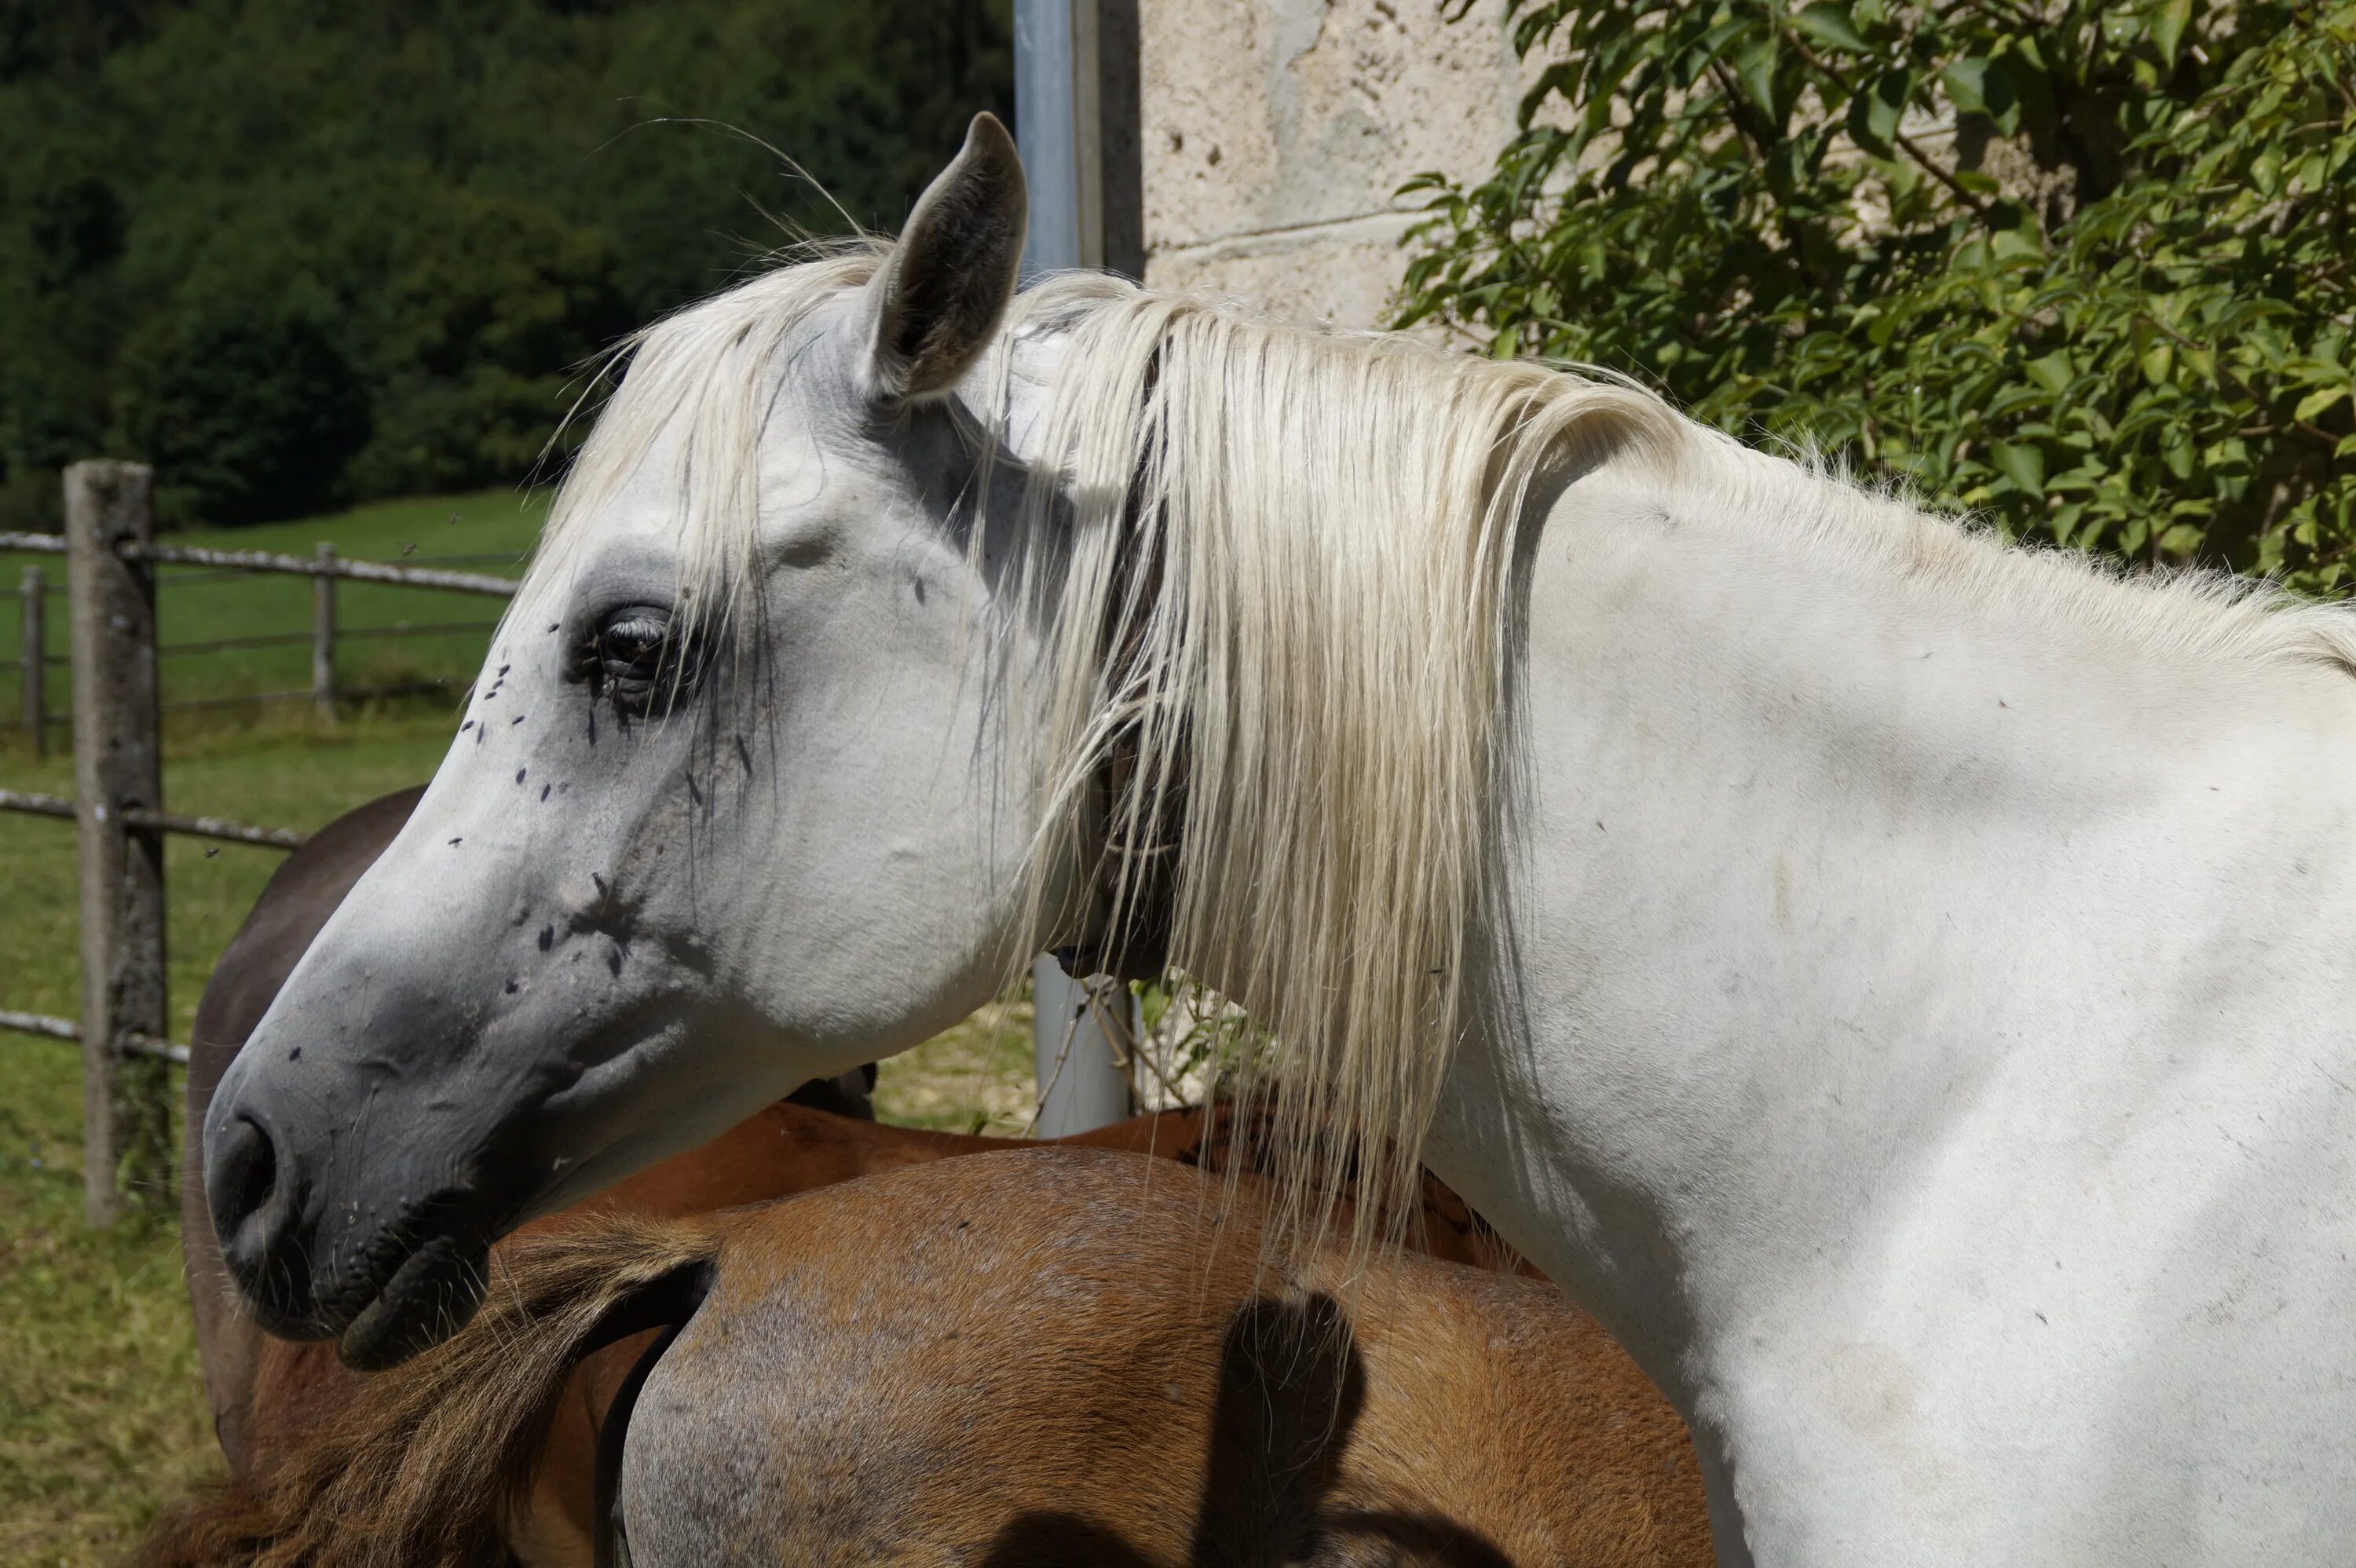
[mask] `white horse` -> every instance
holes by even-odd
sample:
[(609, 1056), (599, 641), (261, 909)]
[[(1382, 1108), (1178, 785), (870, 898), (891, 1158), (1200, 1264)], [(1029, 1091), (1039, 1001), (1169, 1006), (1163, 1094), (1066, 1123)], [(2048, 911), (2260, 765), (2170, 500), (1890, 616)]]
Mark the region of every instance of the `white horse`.
[(1618, 1335), (1692, 1422), (1729, 1563), (2345, 1563), (2356, 1536), (2356, 620), (2213, 578), (2122, 580), (2062, 553), (2024, 551), (1704, 432), (1627, 387), (1260, 320), (1224, 305), (1074, 277), (1014, 294), (1024, 197), (1012, 144), (985, 116), (892, 248), (863, 245), (762, 275), (649, 331), (570, 477), (449, 755), (411, 822), (306, 955), (212, 1102), (207, 1187), (230, 1263), (265, 1320), (382, 1362), (444, 1333), (471, 1308), (487, 1240), (726, 1125), (795, 1084), (905, 1047), (972, 1008), (1039, 945), (1128, 946), (1241, 1000), (1336, 1110), (1416, 1149)]

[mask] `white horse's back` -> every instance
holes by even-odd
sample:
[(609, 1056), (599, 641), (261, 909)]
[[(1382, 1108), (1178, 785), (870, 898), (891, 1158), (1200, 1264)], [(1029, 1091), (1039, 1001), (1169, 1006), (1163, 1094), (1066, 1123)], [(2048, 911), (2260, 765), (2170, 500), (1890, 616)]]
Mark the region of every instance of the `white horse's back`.
[(1676, 488), (1599, 475), (1558, 503), (1533, 574), (1515, 891), (1521, 1051), (1469, 1046), (1433, 1157), (1488, 1212), (1594, 1212), (1590, 1225), (1524, 1243), (1555, 1277), (1571, 1279), (1689, 1410), (1761, 1562), (2334, 1561), (2356, 1522), (2356, 1340), (2349, 1123), (2356, 1095), (2356, 679), (2282, 637), (2297, 622), (2219, 628), (2211, 600), (2088, 579), (2075, 561), (2025, 559), (1959, 535), (1932, 539), (1947, 561), (1840, 531), (1916, 527), (1835, 491), (1806, 514), (1815, 481), (1793, 473), (1755, 491), (1750, 513), (1682, 504)]

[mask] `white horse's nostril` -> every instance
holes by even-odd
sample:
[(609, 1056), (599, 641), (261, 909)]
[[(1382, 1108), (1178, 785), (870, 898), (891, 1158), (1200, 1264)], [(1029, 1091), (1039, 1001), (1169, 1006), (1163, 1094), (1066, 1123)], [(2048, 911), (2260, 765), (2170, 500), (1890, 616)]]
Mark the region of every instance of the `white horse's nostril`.
[(277, 1157), (274, 1141), (252, 1115), (241, 1114), (221, 1129), (209, 1152), (207, 1181), (208, 1196), (217, 1230), (226, 1243), (240, 1236), (249, 1221), (267, 1208), (276, 1190)]
[(307, 1319), (313, 1309), (305, 1269), (288, 1265), (289, 1252), (295, 1244), (296, 1203), (289, 1199), (289, 1177), (275, 1132), (252, 1112), (240, 1110), (208, 1139), (205, 1184), (209, 1208), (223, 1260), (259, 1320), (281, 1333)]

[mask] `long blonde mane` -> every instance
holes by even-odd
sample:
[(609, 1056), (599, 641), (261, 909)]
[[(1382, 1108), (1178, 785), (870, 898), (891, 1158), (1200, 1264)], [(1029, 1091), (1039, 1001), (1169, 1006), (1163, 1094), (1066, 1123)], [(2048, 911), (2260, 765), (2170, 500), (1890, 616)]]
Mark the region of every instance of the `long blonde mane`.
[[(1103, 808), (1118, 859), (1111, 880), (1113, 945), (1151, 914), (1138, 901), (1149, 880), (1170, 896), (1168, 956), (1183, 975), (1214, 976), (1275, 1050), (1244, 1056), (1243, 1096), (1274, 1095), (1282, 1126), (1328, 1145), (1291, 1151), (1295, 1168), (1355, 1158), (1361, 1241), (1385, 1212), (1409, 1213), (1417, 1157), (1465, 1009), (1466, 951), (1483, 890), (1505, 667), (1504, 609), (1517, 517), (1544, 467), (1632, 442), (1669, 445), (1679, 422), (1655, 399), (1620, 384), (1447, 355), (1407, 337), (1301, 330), (1213, 301), (1074, 277), (1024, 295), (1012, 331), (1066, 333), (1044, 416), (1023, 538), (1048, 539), (1051, 509), (1070, 508), (1048, 569), (1024, 574), (1056, 635), (1032, 710), (1046, 715), (1048, 823), (1069, 829), (1117, 745), (1141, 759)], [(1340, 1185), (1286, 1182), (1296, 1202)], [(1323, 1230), (1331, 1214), (1293, 1210), (1286, 1217)]]
[[(1636, 454), (1659, 474), (1666, 509), (1730, 508), (1951, 594), (2117, 638), (2154, 656), (2356, 669), (2356, 618), (2215, 574), (2129, 578), (2060, 551), (2026, 551), (1813, 468), (1751, 452), (1626, 384), (1549, 367), (1471, 358), (1399, 336), (1322, 331), (1270, 321), (1226, 303), (1070, 275), (1022, 294), (1004, 331), (1063, 336), (1017, 536), (1036, 543), (1014, 571), (1016, 605), (1049, 635), (1044, 668), (1005, 710), (1045, 719), (1040, 869), (1111, 840), (1114, 939), (1142, 923), (1146, 885), (1170, 890), (1168, 955), (1184, 974), (1213, 976), (1274, 1042), (1280, 1070), (1242, 1086), (1275, 1096), (1287, 1125), (1356, 1136), (1361, 1241), (1382, 1211), (1403, 1212), (1452, 1043), (1468, 1022), (1467, 955), (1490, 892), (1508, 657), (1506, 591), (1526, 502), (1549, 466)], [(639, 470), (659, 434), (688, 420), (674, 455), (685, 590), (710, 612), (749, 581), (767, 358), (818, 304), (871, 277), (885, 251), (867, 241), (762, 276), (649, 332), (554, 506), (546, 548), (560, 552)], [(1098, 796), (1117, 748), (1141, 760), (1108, 802)]]

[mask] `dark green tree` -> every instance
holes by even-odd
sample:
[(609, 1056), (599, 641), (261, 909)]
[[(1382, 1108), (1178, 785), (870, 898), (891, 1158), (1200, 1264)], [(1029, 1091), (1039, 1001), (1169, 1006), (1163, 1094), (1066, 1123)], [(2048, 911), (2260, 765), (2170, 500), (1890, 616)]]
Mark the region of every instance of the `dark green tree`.
[(344, 467), (369, 438), (369, 391), (327, 327), (277, 299), (229, 298), (185, 305), (165, 333), (142, 340), (123, 362), (124, 428), (132, 446), (156, 465), (158, 520), (169, 524), (195, 521), (230, 524), (318, 510), (342, 498)]
[[(565, 408), (580, 368), (626, 331), (724, 284), (795, 231), (840, 232), (846, 224), (894, 225), (979, 107), (1012, 111), (1008, 0), (98, 0), (81, 6), (0, 0), (0, 527), (53, 521), (59, 464), (104, 451), (150, 458), (180, 518), (220, 522), (290, 515), (324, 503), (522, 480)], [(763, 142), (795, 158), (833, 197), (795, 174)]]

